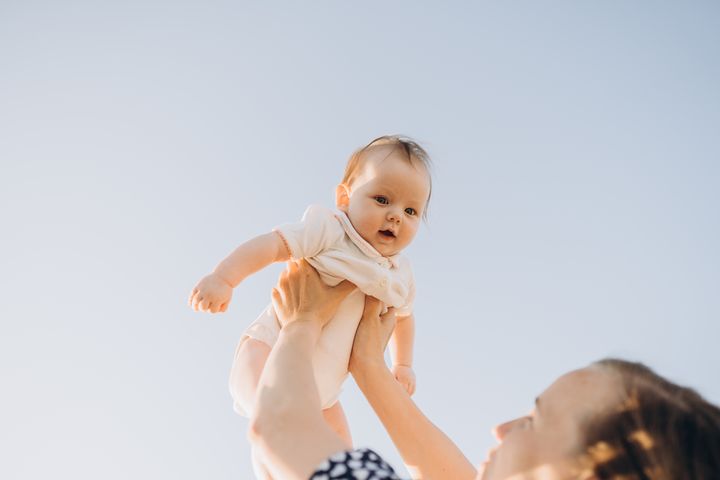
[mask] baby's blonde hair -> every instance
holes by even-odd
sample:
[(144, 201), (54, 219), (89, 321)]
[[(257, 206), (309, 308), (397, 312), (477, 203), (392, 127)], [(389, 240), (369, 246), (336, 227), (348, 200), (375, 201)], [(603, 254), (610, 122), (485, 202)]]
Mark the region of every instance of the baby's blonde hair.
[(350, 186), (356, 178), (364, 165), (364, 153), (369, 151), (376, 147), (385, 146), (394, 146), (389, 155), (399, 149), (405, 153), (407, 162), (414, 166), (414, 161), (420, 162), (426, 169), (430, 186), (428, 197), (423, 212), (422, 218), (427, 221), (429, 204), (432, 191), (431, 160), (427, 152), (415, 141), (408, 137), (397, 135), (384, 135), (373, 140), (363, 147), (356, 150), (350, 157), (347, 163), (343, 177), (342, 183)]

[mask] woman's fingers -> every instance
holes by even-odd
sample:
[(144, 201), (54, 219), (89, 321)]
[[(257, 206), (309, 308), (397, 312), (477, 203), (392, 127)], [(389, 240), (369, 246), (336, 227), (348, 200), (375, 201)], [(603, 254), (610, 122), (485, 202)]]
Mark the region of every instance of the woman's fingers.
[(383, 354), (390, 338), (390, 335), (395, 327), (395, 310), (391, 308), (383, 315), (380, 315), (383, 305), (379, 300), (368, 295), (365, 298), (365, 309), (361, 320), (355, 335), (350, 362), (350, 366), (351, 372), (357, 368), (362, 368), (363, 363), (370, 361), (384, 363)]
[(384, 347), (386, 347), (388, 343), (393, 330), (394, 330), (396, 322), (396, 318), (395, 309), (391, 307), (387, 311), (387, 312), (379, 317), (381, 321), (382, 329), (384, 337)]
[(307, 262), (303, 259), (302, 259), (298, 261), (289, 261), (287, 271), (289, 274), (293, 274), (297, 273), (300, 269), (301, 262), (302, 263), (307, 264)]
[(345, 280), (335, 287), (330, 287), (324, 283), (317, 271), (305, 260), (287, 262), (287, 268), (281, 273), (273, 295), (273, 302), (280, 324), (284, 325), (300, 318), (310, 319), (322, 325), (328, 322), (333, 316), (341, 302), (356, 286)]
[(298, 283), (304, 287), (304, 291), (308, 293), (313, 292), (318, 295), (324, 296), (324, 302), (330, 304), (338, 304), (350, 293), (357, 287), (346, 279), (342, 282), (334, 287), (327, 286), (322, 280), (317, 270), (304, 259), (297, 261), (293, 261), (289, 267), (290, 273), (298, 278)]
[(283, 286), (287, 285), (288, 281), (289, 273), (289, 265), (288, 268), (287, 268), (280, 273), (278, 280), (278, 284)]
[(292, 262), (291, 268), (291, 272), (296, 275), (300, 279), (308, 286), (318, 286), (322, 284), (322, 283), (316, 270), (304, 259), (300, 259), (299, 261)]
[(396, 319), (396, 309), (393, 307), (389, 307), (385, 314), (381, 315), (381, 319), (385, 322), (392, 323), (394, 326)]
[(280, 273), (277, 284), (273, 289), (273, 297), (277, 302), (276, 309), (276, 313), (278, 311), (278, 307), (284, 305), (286, 302), (287, 297), (288, 299), (289, 290), (292, 285), (290, 281), (287, 269)]
[(275, 312), (279, 312), (280, 311), (280, 307), (282, 304), (282, 297), (279, 290), (277, 288), (273, 288), (271, 294), (272, 303), (274, 308)]
[(366, 294), (365, 300), (365, 304), (362, 319), (373, 319), (378, 317), (382, 309), (382, 303), (377, 298), (367, 295)]
[(333, 291), (337, 298), (337, 299), (341, 301), (357, 288), (356, 286), (348, 280), (345, 280), (333, 288)]

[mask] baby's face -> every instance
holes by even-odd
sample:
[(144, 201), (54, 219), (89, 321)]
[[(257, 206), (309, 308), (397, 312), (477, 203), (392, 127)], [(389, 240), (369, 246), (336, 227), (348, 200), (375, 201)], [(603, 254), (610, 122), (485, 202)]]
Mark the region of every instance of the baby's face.
[(420, 162), (408, 163), (403, 151), (393, 151), (392, 145), (373, 149), (365, 153), (367, 157), (360, 173), (350, 186), (342, 185), (338, 187), (337, 207), (347, 214), (352, 224), (359, 234), (383, 256), (390, 256), (398, 253), (411, 243), (416, 233), (427, 202), (430, 191), (429, 173)]

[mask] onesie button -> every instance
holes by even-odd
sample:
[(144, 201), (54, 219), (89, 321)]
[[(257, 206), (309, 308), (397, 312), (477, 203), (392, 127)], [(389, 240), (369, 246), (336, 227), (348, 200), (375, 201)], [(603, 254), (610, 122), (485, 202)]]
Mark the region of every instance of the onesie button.
[(380, 286), (382, 287), (386, 287), (387, 285), (387, 279), (383, 278), (380, 282)]

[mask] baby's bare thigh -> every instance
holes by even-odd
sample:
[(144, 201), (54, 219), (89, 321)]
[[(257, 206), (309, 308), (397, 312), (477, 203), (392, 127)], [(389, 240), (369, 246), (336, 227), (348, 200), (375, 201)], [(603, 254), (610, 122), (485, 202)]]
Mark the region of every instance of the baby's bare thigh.
[(348, 447), (352, 448), (352, 438), (349, 426), (343, 408), (338, 400), (334, 405), (322, 411), (324, 419), (335, 433), (338, 434)]
[(258, 383), (268, 357), (272, 348), (265, 343), (252, 338), (246, 337), (238, 347), (235, 356), (230, 376), (230, 387), (231, 393), (235, 401), (241, 404), (247, 412), (251, 411), (254, 401)]

